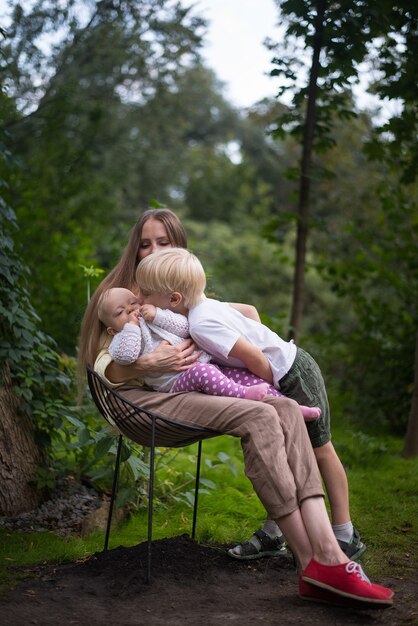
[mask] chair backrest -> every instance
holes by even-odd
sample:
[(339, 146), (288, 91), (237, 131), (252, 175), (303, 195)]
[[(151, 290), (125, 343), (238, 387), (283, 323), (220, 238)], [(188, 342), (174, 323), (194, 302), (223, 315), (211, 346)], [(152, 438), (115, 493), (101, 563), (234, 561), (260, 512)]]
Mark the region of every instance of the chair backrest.
[(121, 433), (139, 444), (146, 446), (152, 445), (152, 429), (154, 421), (155, 435), (155, 445), (162, 447), (183, 447), (204, 439), (218, 436), (222, 434), (212, 429), (184, 424), (159, 415), (134, 404), (123, 396), (121, 392), (110, 387), (98, 374), (88, 367), (87, 374), (89, 388), (93, 399), (100, 413), (112, 426), (116, 426)]

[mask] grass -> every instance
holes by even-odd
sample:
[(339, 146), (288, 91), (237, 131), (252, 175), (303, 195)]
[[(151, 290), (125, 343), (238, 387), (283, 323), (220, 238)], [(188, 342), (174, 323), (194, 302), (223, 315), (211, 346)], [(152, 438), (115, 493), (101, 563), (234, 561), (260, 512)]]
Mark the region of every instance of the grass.
[[(401, 458), (402, 440), (391, 437), (373, 437), (359, 433), (353, 434), (337, 424), (333, 430), (334, 443), (346, 468), (349, 479), (352, 517), (368, 547), (361, 560), (370, 576), (386, 574), (403, 576), (418, 569), (418, 491), (417, 487), (418, 459)], [(243, 473), (242, 454), (239, 441), (230, 437), (220, 437), (203, 443), (202, 477), (216, 485), (216, 489), (209, 489), (200, 496), (196, 539), (203, 542), (226, 543), (247, 539), (264, 519), (264, 510)], [(0, 531), (0, 586), (10, 587), (23, 576), (30, 574), (30, 566), (48, 561), (57, 562), (81, 559), (103, 548), (104, 532), (97, 532), (84, 539), (72, 537), (64, 539), (52, 533), (30, 533), (4, 530)], [(153, 534), (155, 539), (191, 532), (192, 509), (185, 501), (170, 504), (161, 504), (155, 509)], [(112, 530), (109, 547), (136, 545), (147, 538), (147, 513), (143, 508), (117, 529)], [(162, 468), (157, 475), (162, 491), (170, 490), (188, 471), (193, 474), (196, 446), (177, 452), (173, 467)]]

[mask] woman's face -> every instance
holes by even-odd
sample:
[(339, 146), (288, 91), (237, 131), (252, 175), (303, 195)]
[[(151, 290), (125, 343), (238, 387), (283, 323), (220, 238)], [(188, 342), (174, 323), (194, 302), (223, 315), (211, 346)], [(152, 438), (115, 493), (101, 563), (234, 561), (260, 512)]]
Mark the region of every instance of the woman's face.
[(160, 221), (152, 218), (147, 220), (143, 226), (138, 251), (138, 259), (141, 260), (147, 256), (162, 249), (173, 247), (168, 236), (164, 224)]

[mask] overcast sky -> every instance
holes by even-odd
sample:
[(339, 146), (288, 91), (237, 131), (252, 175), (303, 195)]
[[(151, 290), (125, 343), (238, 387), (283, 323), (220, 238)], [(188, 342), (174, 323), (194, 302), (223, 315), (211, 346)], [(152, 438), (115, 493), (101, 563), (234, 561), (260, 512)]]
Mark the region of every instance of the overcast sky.
[(207, 43), (202, 53), (207, 63), (226, 84), (225, 97), (234, 104), (241, 107), (249, 106), (266, 96), (274, 96), (276, 92), (274, 79), (267, 75), (273, 67), (271, 63), (272, 54), (262, 45), (267, 36), (278, 41), (280, 32), (277, 26), (278, 12), (273, 0), (182, 0), (185, 6), (195, 5), (195, 12), (209, 20)]

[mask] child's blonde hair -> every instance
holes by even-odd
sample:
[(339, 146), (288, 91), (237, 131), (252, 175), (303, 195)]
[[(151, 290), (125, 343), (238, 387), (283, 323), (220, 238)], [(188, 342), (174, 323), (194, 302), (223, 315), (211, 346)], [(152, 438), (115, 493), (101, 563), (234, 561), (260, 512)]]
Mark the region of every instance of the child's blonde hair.
[(183, 297), (183, 302), (186, 308), (190, 308), (196, 305), (201, 299), (206, 286), (206, 278), (204, 270), (198, 258), (187, 250), (182, 248), (172, 248), (159, 251), (144, 258), (138, 266), (136, 272), (136, 282), (140, 289), (146, 293), (155, 293), (166, 295), (172, 292), (179, 292)]

